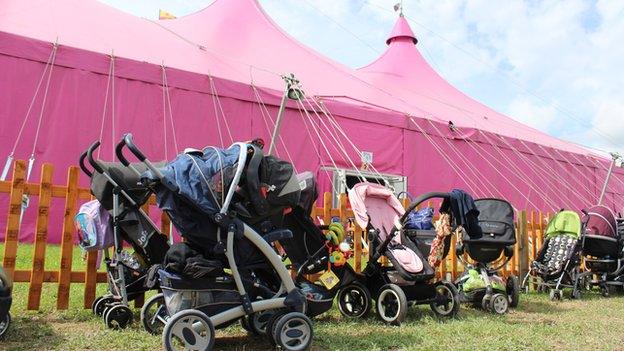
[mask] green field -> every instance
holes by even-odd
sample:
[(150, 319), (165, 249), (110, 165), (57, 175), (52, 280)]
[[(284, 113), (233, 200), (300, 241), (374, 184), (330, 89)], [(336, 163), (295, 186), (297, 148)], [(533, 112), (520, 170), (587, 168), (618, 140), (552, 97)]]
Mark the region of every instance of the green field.
[[(534, 294), (522, 295), (520, 307), (505, 316), (497, 316), (469, 307), (462, 307), (458, 319), (438, 321), (427, 306), (412, 307), (406, 322), (400, 327), (386, 326), (371, 315), (368, 319), (353, 321), (342, 318), (336, 309), (316, 320), (314, 350), (528, 350), (569, 350), (573, 349), (624, 350), (624, 295), (604, 299), (597, 293), (588, 293), (579, 301), (566, 300), (555, 303), (549, 301), (547, 296)], [(82, 284), (72, 284), (70, 307), (69, 311), (54, 311), (56, 284), (44, 284), (42, 308), (39, 312), (25, 311), (28, 284), (20, 283), (15, 286), (13, 310), (13, 324), (5, 340), (0, 342), (0, 350), (161, 350), (160, 337), (148, 335), (136, 321), (128, 331), (107, 331), (101, 320), (82, 308)], [(271, 346), (262, 338), (250, 337), (240, 326), (236, 325), (218, 332), (216, 350), (268, 350)], [(30, 247), (25, 245), (20, 247), (17, 264), (19, 269), (27, 269), (30, 265)], [(47, 270), (58, 267), (58, 247), (50, 246), (48, 252)], [(75, 254), (74, 270), (78, 270), (82, 264), (80, 254)], [(106, 289), (102, 283), (98, 291)]]

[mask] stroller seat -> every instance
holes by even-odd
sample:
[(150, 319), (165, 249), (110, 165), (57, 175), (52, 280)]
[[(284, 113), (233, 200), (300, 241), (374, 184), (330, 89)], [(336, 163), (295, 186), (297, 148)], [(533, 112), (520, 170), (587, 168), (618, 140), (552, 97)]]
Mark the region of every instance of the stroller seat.
[(548, 275), (556, 274), (562, 270), (566, 262), (573, 253), (578, 239), (568, 235), (560, 235), (552, 238), (548, 241), (542, 258), (531, 263), (539, 274)]
[[(350, 190), (350, 199), (358, 224), (362, 227), (376, 230), (378, 234), (378, 239), (382, 242), (390, 235), (401, 228), (399, 220), (405, 211), (401, 204), (391, 191), (380, 185), (368, 183), (360, 183)], [(385, 254), (402, 277), (407, 280), (420, 280), (419, 274), (431, 275), (435, 274), (415, 244), (405, 237), (404, 233), (402, 232), (394, 236), (387, 248)]]

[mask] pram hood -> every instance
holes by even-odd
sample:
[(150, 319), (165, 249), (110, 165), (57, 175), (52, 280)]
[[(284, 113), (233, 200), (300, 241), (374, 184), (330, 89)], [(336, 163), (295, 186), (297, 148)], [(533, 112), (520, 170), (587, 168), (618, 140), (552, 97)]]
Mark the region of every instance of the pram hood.
[(597, 205), (591, 207), (587, 212), (587, 217), (586, 217), (584, 234), (602, 236), (615, 238), (618, 236), (616, 216), (614, 214), (608, 207), (601, 205)]
[(479, 233), (470, 233), (469, 238), (464, 238), (464, 242), (471, 243), (480, 243), (498, 246), (508, 246), (516, 243), (514, 220), (514, 210), (510, 203), (502, 199), (487, 198), (483, 199), (478, 199), (474, 201), (476, 208), (479, 212), (478, 217), (478, 223), (480, 228)]
[[(357, 224), (362, 228), (367, 228), (369, 224), (374, 228), (379, 230), (379, 240), (384, 241), (394, 228), (401, 229), (400, 219), (405, 212), (403, 207), (392, 191), (379, 184), (369, 183), (357, 183), (348, 193), (350, 202)], [(422, 271), (424, 266), (420, 257), (411, 249), (403, 245), (403, 235), (399, 234), (394, 236), (388, 248), (392, 259), (405, 270), (410, 273), (418, 273)]]
[(568, 235), (578, 239), (580, 236), (582, 224), (579, 216), (576, 212), (568, 210), (564, 210), (557, 213), (550, 221), (547, 226), (544, 237), (547, 239), (560, 235)]

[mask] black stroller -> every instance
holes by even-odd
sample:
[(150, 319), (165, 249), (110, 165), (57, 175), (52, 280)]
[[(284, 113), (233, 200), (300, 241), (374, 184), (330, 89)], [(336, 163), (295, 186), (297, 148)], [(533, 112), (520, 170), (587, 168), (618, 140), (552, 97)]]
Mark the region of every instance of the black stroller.
[(602, 205), (597, 205), (584, 212), (583, 229), (581, 236), (581, 254), (584, 260), (586, 271), (577, 276), (577, 286), (587, 288), (598, 286), (603, 296), (608, 296), (617, 291), (621, 291), (624, 284), (624, 219), (618, 219), (610, 209)]
[[(461, 258), (465, 252), (473, 260), (475, 264), (464, 263), (466, 271), (456, 282), (460, 292), (462, 302), (470, 302), (496, 314), (505, 314), (509, 307), (518, 307), (520, 288), (518, 278), (512, 275), (505, 280), (497, 273), (513, 256), (513, 246), (516, 242), (513, 207), (504, 199), (476, 199), (473, 206), (478, 213), (477, 223), (467, 223), (460, 235), (456, 249), (457, 256)], [(495, 267), (491, 266), (503, 255), (504, 259)]]
[(578, 277), (580, 270), (580, 244), (579, 240), (582, 225), (580, 217), (576, 212), (567, 210), (560, 210), (549, 222), (544, 234), (545, 241), (531, 264), (521, 286), (527, 293), (530, 285), (536, 285), (539, 292), (549, 289), (550, 300), (560, 300), (563, 296), (563, 288), (572, 288), (571, 298), (580, 298), (580, 290)]
[(276, 310), (269, 322), (269, 340), (286, 350), (305, 350), (310, 347), (313, 335), (311, 320), (302, 312), (306, 310), (306, 299), (294, 283), (280, 257), (269, 243), (289, 238), (293, 234), (274, 225), (277, 221), (266, 221), (261, 219), (284, 216), (284, 209), (297, 205), (300, 195), (300, 185), (290, 166), (270, 156), (264, 157), (260, 149), (252, 144), (236, 143), (227, 149), (209, 147), (197, 152), (182, 154), (164, 168), (157, 169), (133, 143), (129, 134), (124, 137), (124, 144), (150, 170), (144, 174), (143, 182), (155, 190), (159, 207), (168, 213), (172, 221), (185, 240), (184, 244), (199, 253), (195, 260), (204, 260), (202, 275), (193, 275), (162, 269), (158, 271), (166, 309), (163, 342), (164, 349), (212, 350), (215, 340), (215, 327), (222, 327), (247, 316), (269, 310)]
[(9, 328), (11, 321), (11, 316), (9, 312), (12, 304), (12, 289), (13, 285), (11, 279), (7, 276), (2, 268), (0, 268), (0, 339), (5, 336)]
[[(148, 201), (152, 193), (150, 189), (140, 184), (139, 174), (147, 168), (142, 164), (129, 164), (118, 151), (117, 155), (122, 163), (104, 162), (93, 158), (93, 154), (100, 144), (98, 140), (81, 155), (79, 164), (83, 172), (91, 178), (91, 193), (111, 215), (112, 219), (114, 248), (112, 258), (106, 248), (104, 252), (108, 278), (109, 293), (95, 299), (92, 305), (93, 313), (103, 318), (106, 325), (112, 329), (125, 328), (132, 322), (133, 316), (132, 310), (128, 307), (128, 303), (147, 291), (158, 287), (146, 287), (146, 272), (152, 265), (161, 263), (169, 247), (167, 237), (161, 233), (151, 219), (140, 207)], [(124, 250), (124, 242), (130, 244), (134, 252), (131, 254)], [(86, 158), (94, 171), (89, 170), (85, 164)], [(116, 149), (120, 150), (120, 143)]]
[[(358, 225), (367, 230), (370, 242), (368, 263), (364, 271), (366, 289), (370, 290), (376, 301), (376, 310), (379, 317), (388, 324), (400, 325), (406, 317), (408, 304), (428, 304), (436, 315), (442, 317), (455, 316), (459, 309), (458, 291), (452, 283), (443, 280), (434, 283), (435, 271), (421, 251), (416, 242), (420, 236), (417, 230), (410, 239), (403, 228), (409, 213), (415, 210), (417, 206), (432, 198), (448, 198), (448, 193), (428, 193), (418, 197), (405, 211), (393, 192), (378, 184), (366, 183), (358, 183), (349, 192), (349, 199)], [(380, 260), (383, 256), (387, 257), (392, 266), (383, 265)], [(440, 254), (441, 260), (448, 251), (448, 246)], [(441, 242), (448, 243), (449, 236)]]

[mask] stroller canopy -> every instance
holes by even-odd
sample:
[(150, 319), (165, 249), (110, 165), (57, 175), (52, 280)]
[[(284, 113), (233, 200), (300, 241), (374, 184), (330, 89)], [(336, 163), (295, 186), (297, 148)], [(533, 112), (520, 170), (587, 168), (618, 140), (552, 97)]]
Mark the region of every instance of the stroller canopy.
[(470, 237), (466, 242), (472, 241), (504, 246), (512, 245), (516, 243), (514, 220), (514, 210), (510, 203), (501, 199), (486, 198), (475, 200), (475, 205), (479, 213), (478, 220), (481, 231), (480, 236), (476, 237)]
[(547, 239), (560, 235), (568, 235), (573, 237), (577, 240), (580, 236), (581, 230), (581, 221), (579, 216), (576, 212), (567, 210), (563, 210), (558, 213), (552, 218), (547, 227), (544, 237)]
[[(392, 191), (378, 184), (370, 183), (359, 183), (349, 190), (349, 198), (355, 217), (357, 224), (362, 228), (367, 228), (369, 224), (374, 228), (379, 230), (379, 239), (384, 242), (394, 228), (401, 229), (400, 219), (405, 212), (403, 207)], [(402, 235), (399, 234), (394, 236), (388, 248), (388, 256), (395, 265), (400, 265), (401, 268), (411, 274), (422, 272), (424, 265), (420, 257), (410, 248), (404, 245)]]
[(595, 235), (611, 237), (617, 237), (617, 222), (614, 213), (608, 208), (602, 205), (597, 205), (590, 208), (587, 212), (587, 217), (585, 225), (585, 233), (591, 235)]

